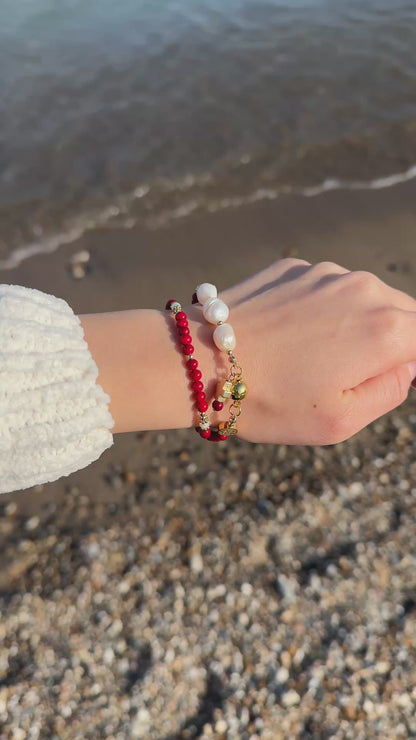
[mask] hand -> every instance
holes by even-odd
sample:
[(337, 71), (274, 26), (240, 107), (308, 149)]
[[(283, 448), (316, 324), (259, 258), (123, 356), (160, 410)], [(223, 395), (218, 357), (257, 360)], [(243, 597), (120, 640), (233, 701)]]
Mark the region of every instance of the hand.
[(230, 306), (230, 319), (237, 337), (236, 356), (242, 366), (249, 390), (238, 425), (240, 437), (255, 442), (319, 445), (332, 444), (346, 439), (377, 418), (398, 406), (406, 399), (412, 379), (416, 376), (416, 300), (390, 287), (369, 272), (351, 272), (329, 261), (313, 265), (302, 260), (283, 259), (245, 281), (221, 293), (220, 297)]

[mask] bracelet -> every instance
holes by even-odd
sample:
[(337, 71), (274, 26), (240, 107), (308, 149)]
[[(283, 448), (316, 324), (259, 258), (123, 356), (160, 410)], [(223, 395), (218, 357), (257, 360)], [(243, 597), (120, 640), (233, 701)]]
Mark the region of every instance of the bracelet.
[(232, 400), (229, 410), (230, 417), (228, 421), (219, 422), (217, 427), (211, 426), (206, 412), (208, 408), (202, 380), (202, 374), (198, 367), (198, 361), (193, 357), (194, 349), (189, 329), (188, 319), (179, 302), (175, 300), (169, 300), (165, 306), (166, 310), (170, 310), (176, 321), (181, 347), (187, 359), (187, 369), (192, 385), (196, 407), (200, 415), (199, 426), (194, 428), (202, 437), (211, 441), (221, 441), (237, 434), (237, 419), (241, 413), (241, 401), (247, 396), (247, 387), (242, 378), (242, 368), (238, 363), (233, 351), (236, 345), (235, 335), (232, 326), (223, 322), (230, 316), (228, 306), (221, 300), (217, 298), (217, 288), (213, 285), (206, 282), (198, 286), (192, 297), (192, 303), (200, 303), (203, 307), (204, 318), (210, 323), (218, 325), (213, 333), (214, 342), (219, 349), (226, 352), (231, 365), (230, 371), (227, 378), (217, 383), (215, 398), (212, 404), (214, 411), (222, 411), (225, 401)]

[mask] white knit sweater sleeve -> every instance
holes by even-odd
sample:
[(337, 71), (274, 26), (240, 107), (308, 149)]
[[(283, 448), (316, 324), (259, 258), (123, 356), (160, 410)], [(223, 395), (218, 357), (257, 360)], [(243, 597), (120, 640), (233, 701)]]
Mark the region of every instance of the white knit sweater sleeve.
[(109, 410), (110, 398), (97, 382), (98, 370), (89, 350), (80, 321), (66, 301), (38, 290), (16, 285), (0, 284), (0, 493), (11, 492), (55, 480), (87, 465), (98, 458), (114, 442), (110, 429), (115, 425)]

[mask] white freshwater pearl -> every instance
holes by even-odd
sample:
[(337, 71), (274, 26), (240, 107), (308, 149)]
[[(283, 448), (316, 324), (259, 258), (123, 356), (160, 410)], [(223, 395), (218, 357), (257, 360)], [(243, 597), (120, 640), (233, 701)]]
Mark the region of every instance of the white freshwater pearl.
[(215, 298), (213, 299), (209, 299), (205, 304), (203, 308), (203, 313), (204, 317), (209, 323), (216, 324), (221, 321), (223, 322), (226, 321), (229, 315), (229, 310), (227, 305), (220, 299)]
[(213, 333), (213, 338), (216, 345), (219, 349), (226, 351), (235, 349), (236, 344), (236, 340), (233, 328), (230, 324), (227, 323), (217, 326)]
[(198, 286), (196, 292), (198, 300), (201, 305), (204, 305), (208, 299), (217, 297), (217, 288), (213, 284), (207, 283), (203, 283)]

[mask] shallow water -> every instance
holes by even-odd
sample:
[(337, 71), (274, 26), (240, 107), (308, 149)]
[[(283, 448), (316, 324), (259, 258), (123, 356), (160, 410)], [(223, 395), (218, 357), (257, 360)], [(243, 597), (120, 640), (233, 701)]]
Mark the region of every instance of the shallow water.
[(3, 261), (17, 248), (52, 249), (95, 225), (128, 227), (143, 219), (155, 228), (200, 208), (216, 210), (263, 198), (273, 198), (292, 189), (311, 195), (326, 187), (375, 185), (392, 173), (415, 176), (416, 146), (416, 2), (408, 0), (295, 0), (221, 0), (166, 0), (163, 4), (148, 0), (88, 3), (77, 0), (36, 0), (4, 0), (0, 7), (0, 254)]

